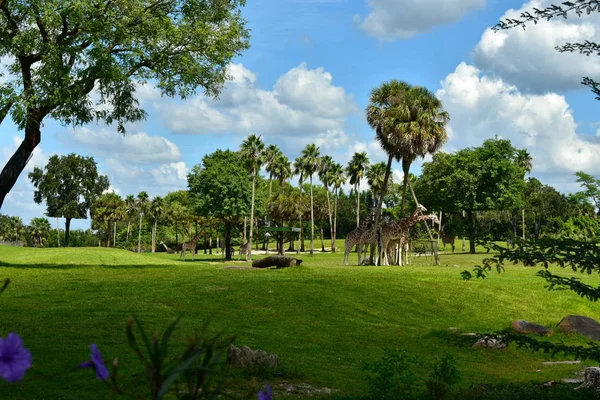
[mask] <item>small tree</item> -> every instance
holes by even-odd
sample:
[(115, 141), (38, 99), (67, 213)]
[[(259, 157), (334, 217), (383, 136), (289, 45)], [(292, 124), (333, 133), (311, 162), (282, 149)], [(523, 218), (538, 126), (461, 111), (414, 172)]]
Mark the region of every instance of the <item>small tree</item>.
[(109, 188), (109, 181), (106, 176), (98, 175), (96, 163), (92, 157), (83, 157), (73, 153), (66, 156), (53, 155), (43, 169), (37, 167), (28, 175), (36, 189), (34, 193), (34, 200), (38, 205), (45, 201), (47, 208), (46, 214), (50, 217), (65, 217), (65, 247), (69, 246), (69, 236), (71, 219), (85, 219), (94, 200)]
[(113, 246), (116, 246), (116, 224), (125, 217), (125, 204), (122, 198), (117, 193), (104, 193), (95, 200), (91, 208), (91, 216), (94, 223), (93, 225), (99, 225), (106, 224), (107, 242), (106, 247), (110, 247), (110, 240), (111, 224), (112, 222), (113, 240)]
[(232, 256), (231, 251), (231, 235), (233, 227), (238, 224), (243, 216), (248, 214), (251, 204), (251, 194), (252, 190), (251, 183), (248, 179), (248, 172), (244, 165), (240, 154), (229, 150), (218, 150), (213, 153), (207, 155), (202, 159), (202, 163), (194, 166), (188, 176), (188, 185), (193, 197), (193, 203), (199, 215), (214, 217), (220, 220), (224, 224), (226, 260), (230, 260)]
[(44, 246), (48, 235), (51, 230), (51, 226), (49, 222), (46, 218), (38, 218), (40, 217), (31, 219), (29, 227), (29, 232), (32, 237), (35, 246), (40, 247)]

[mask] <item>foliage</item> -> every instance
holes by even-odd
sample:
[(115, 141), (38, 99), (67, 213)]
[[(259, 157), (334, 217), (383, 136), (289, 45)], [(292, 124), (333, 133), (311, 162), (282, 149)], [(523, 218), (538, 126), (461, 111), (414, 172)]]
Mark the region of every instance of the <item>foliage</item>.
[(576, 173), (577, 178), (578, 176), (577, 182), (581, 184), (585, 190), (580, 193), (581, 197), (588, 199), (592, 201), (596, 209), (600, 212), (600, 180), (590, 175), (581, 171)]
[[(521, 26), (525, 31), (527, 23), (532, 23), (537, 24), (540, 20), (544, 20), (548, 21), (554, 18), (562, 18), (567, 19), (568, 14), (573, 12), (580, 17), (584, 14), (588, 15), (594, 12), (600, 11), (600, 0), (573, 0), (571, 1), (565, 1), (558, 5), (553, 4), (545, 8), (535, 8), (531, 11), (522, 12), (519, 18), (509, 18), (500, 22), (492, 28), (495, 31), (514, 28)], [(560, 52), (578, 52), (584, 55), (589, 56), (593, 54), (600, 55), (600, 44), (586, 40), (584, 43), (567, 43), (562, 46), (557, 46), (556, 50)], [(582, 83), (583, 84), (590, 87), (593, 93), (597, 95), (596, 99), (600, 101), (600, 83), (588, 77), (584, 77)]]
[(65, 217), (66, 223), (65, 247), (69, 245), (70, 219), (82, 219), (87, 218), (87, 214), (96, 198), (109, 188), (109, 182), (106, 176), (98, 174), (95, 160), (91, 157), (83, 157), (72, 153), (66, 156), (52, 155), (44, 169), (37, 167), (28, 175), (35, 187), (34, 200), (37, 204), (46, 203), (47, 210), (46, 214), (50, 217)]
[(48, 235), (52, 228), (49, 222), (46, 218), (41, 218), (33, 218), (31, 221), (27, 231), (28, 233), (28, 246), (31, 241), (31, 245), (38, 247), (44, 247), (46, 244)]
[(373, 399), (382, 400), (394, 400), (400, 398), (414, 398), (417, 392), (415, 382), (417, 377), (413, 371), (413, 365), (417, 360), (404, 351), (399, 350), (385, 349), (384, 354), (378, 361), (366, 364), (364, 368), (369, 374), (368, 380), (372, 397)]
[[(164, 95), (185, 97), (194, 93), (199, 86), (209, 96), (217, 96), (228, 76), (228, 64), (247, 47), (249, 34), (239, 9), (245, 4), (245, 0), (213, 1), (181, 0), (158, 0), (150, 3), (143, 0), (94, 2), (75, 0), (37, 0), (29, 1), (7, 0), (1, 2), (0, 23), (3, 27), (0, 54), (10, 62), (0, 90), (1, 100), (0, 121), (9, 113), (16, 125), (25, 131), (25, 139), (0, 175), (0, 205), (23, 169), (31, 153), (41, 140), (40, 127), (47, 116), (65, 124), (76, 125), (102, 120), (109, 124), (116, 123), (118, 132), (125, 133), (125, 122), (139, 120), (146, 117), (135, 95), (138, 86), (152, 80)], [(96, 88), (97, 96), (91, 94)]]
[(435, 400), (440, 400), (446, 397), (455, 385), (461, 381), (461, 373), (458, 368), (457, 359), (450, 354), (445, 354), (445, 355), (435, 360), (432, 366), (428, 377), (425, 383), (429, 398)]
[(26, 229), (21, 218), (16, 216), (8, 216), (0, 214), (0, 241), (5, 241), (14, 242), (23, 241), (26, 233)]

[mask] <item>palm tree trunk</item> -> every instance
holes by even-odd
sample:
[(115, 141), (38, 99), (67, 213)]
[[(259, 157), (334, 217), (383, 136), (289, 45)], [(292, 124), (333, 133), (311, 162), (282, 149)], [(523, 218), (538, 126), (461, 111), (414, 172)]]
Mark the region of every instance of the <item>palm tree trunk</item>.
[(68, 218), (67, 216), (65, 223), (65, 247), (69, 247), (70, 229), (71, 218)]
[(374, 229), (376, 230), (377, 234), (377, 241), (376, 250), (378, 255), (377, 258), (377, 264), (379, 265), (381, 258), (381, 241), (380, 222), (382, 209), (383, 199), (387, 190), (387, 185), (391, 171), (391, 165), (393, 160), (393, 156), (391, 154), (388, 158), (384, 180), (382, 188), (378, 202), (375, 217)]
[(338, 190), (336, 187), (334, 202), (334, 214), (333, 227), (332, 248), (332, 252), (336, 252), (335, 241), (336, 241), (337, 229), (337, 210), (338, 194)]
[(311, 208), (311, 240), (310, 255), (312, 256), (314, 252), (314, 225), (313, 194), (312, 173), (310, 176), (310, 196), (311, 204), (310, 202)]
[(256, 167), (254, 167), (252, 181), (252, 194), (251, 205), (250, 226), (250, 230), (248, 240), (246, 260), (247, 262), (251, 261), (252, 246), (253, 230), (254, 212), (255, 190)]
[(328, 214), (329, 218), (330, 236), (332, 251), (334, 246), (333, 233), (332, 213), (331, 206), (329, 191), (329, 187), (325, 187), (327, 196)]
[(324, 235), (323, 224), (321, 224), (320, 229), (320, 234), (322, 250), (320, 251), (325, 252), (324, 239)]
[(467, 210), (467, 215), (469, 222), (469, 233), (470, 243), (469, 250), (471, 254), (475, 254), (476, 253), (475, 248), (475, 229), (476, 223), (475, 216), (472, 210)]
[(110, 221), (107, 221), (107, 238), (106, 247), (109, 248), (110, 246)]
[(358, 181), (357, 182), (356, 186), (355, 184), (356, 198), (356, 219), (357, 229), (360, 225), (360, 204), (359, 189), (360, 185)]
[(131, 224), (131, 220), (128, 220), (127, 234), (127, 238), (126, 240), (128, 243), (129, 239), (130, 229)]
[(155, 253), (156, 235), (157, 227), (157, 219), (155, 219), (153, 227), (152, 240), (152, 253)]
[(525, 210), (523, 207), (522, 212), (522, 239), (525, 240)]
[(139, 253), (141, 250), (141, 231), (142, 227), (143, 213), (140, 213), (140, 218), (138, 236), (138, 243), (137, 252)]
[(116, 247), (116, 228), (117, 224), (115, 223), (118, 221), (114, 221), (113, 224), (113, 247), (117, 248)]
[[(404, 157), (402, 160), (402, 165), (404, 177), (403, 178), (403, 192), (401, 204), (400, 215), (403, 215), (404, 206), (406, 198), (406, 192), (409, 181), (409, 172), (410, 166), (412, 162), (412, 159)], [(412, 191), (412, 186), (411, 189)]]
[(243, 237), (242, 244), (243, 244), (247, 242), (247, 216), (244, 216), (243, 233)]

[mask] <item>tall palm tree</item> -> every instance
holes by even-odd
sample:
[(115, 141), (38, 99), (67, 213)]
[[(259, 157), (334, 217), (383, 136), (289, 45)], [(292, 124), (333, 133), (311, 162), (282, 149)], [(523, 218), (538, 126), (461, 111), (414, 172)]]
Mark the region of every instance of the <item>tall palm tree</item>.
[(332, 252), (335, 252), (336, 250), (335, 242), (337, 233), (337, 207), (339, 195), (339, 191), (341, 187), (346, 181), (343, 165), (336, 163), (335, 162), (330, 171), (332, 177), (331, 181), (334, 189), (334, 219), (333, 223), (332, 246)]
[(125, 212), (127, 216), (128, 220), (127, 233), (127, 242), (129, 241), (129, 237), (131, 225), (131, 220), (137, 213), (137, 209), (136, 200), (134, 196), (132, 195), (128, 195), (125, 199)]
[[(306, 170), (305, 166), (306, 160), (303, 154), (301, 156), (295, 159), (293, 166), (294, 175), (299, 175), (299, 192), (300, 190), (299, 198), (302, 203), (302, 187), (305, 177), (305, 170)], [(304, 240), (302, 220), (302, 213), (299, 213), (299, 219), (300, 231), (299, 235), (300, 247), (299, 251), (304, 251)]]
[(251, 171), (252, 177), (252, 194), (251, 205), (250, 226), (250, 230), (247, 248), (246, 261), (251, 261), (251, 253), (254, 219), (255, 188), (257, 172), (258, 172), (263, 162), (264, 144), (261, 137), (253, 134), (248, 136), (240, 146), (240, 150), (242, 155), (245, 159)]
[(271, 197), (272, 191), (272, 181), (276, 174), (277, 168), (277, 164), (279, 157), (283, 155), (281, 151), (276, 145), (272, 144), (264, 149), (263, 157), (266, 168), (266, 170), (269, 174), (269, 197)]
[(141, 252), (141, 233), (143, 218), (145, 211), (146, 211), (149, 199), (148, 192), (143, 191), (138, 194), (136, 204), (140, 219), (139, 221), (138, 240), (137, 253)]
[(310, 190), (310, 196), (311, 218), (311, 242), (310, 255), (313, 255), (314, 251), (314, 212), (313, 189), (313, 174), (318, 171), (319, 165), (320, 156), (320, 152), (319, 148), (314, 144), (308, 144), (302, 151), (302, 155), (305, 159), (304, 164), (304, 170), (305, 176), (309, 176)]
[(441, 101), (431, 92), (425, 88), (412, 86), (408, 83), (396, 80), (391, 80), (372, 90), (370, 97), (370, 103), (366, 110), (367, 120), (370, 126), (375, 130), (377, 139), (388, 156), (385, 177), (375, 217), (374, 229), (379, 229), (383, 199), (387, 191), (388, 178), (391, 172), (391, 165), (393, 160), (401, 161), (404, 174), (403, 195), (401, 210), (402, 214), (406, 196), (406, 187), (410, 186), (414, 199), (418, 203), (412, 187), (408, 179), (410, 166), (417, 156), (423, 157), (427, 154), (433, 153), (441, 148), (447, 139), (445, 127), (449, 119), (448, 114), (443, 110)]
[(369, 165), (369, 160), (366, 152), (362, 152), (358, 153), (355, 153), (346, 168), (346, 172), (348, 177), (351, 184), (355, 186), (356, 198), (356, 218), (357, 228), (360, 224), (360, 196), (359, 192), (360, 188), (360, 181), (364, 176)]
[(293, 175), (293, 170), (291, 161), (284, 154), (280, 154), (275, 162), (274, 169), (274, 175), (278, 181), (281, 186), (283, 186), (284, 182), (288, 179)]
[[(367, 182), (369, 185), (374, 199), (377, 203), (376, 204), (378, 205), (380, 198), (384, 185), (386, 173), (386, 162), (380, 162), (370, 166), (366, 174)], [(390, 179), (391, 175), (387, 178)], [(392, 182), (388, 182), (388, 186), (389, 184)]]
[(158, 221), (161, 217), (163, 213), (164, 209), (164, 202), (161, 196), (156, 196), (150, 203), (148, 207), (148, 213), (150, 218), (153, 223), (152, 234), (152, 253), (156, 252), (155, 251), (156, 245), (157, 227)]
[(333, 176), (332, 171), (334, 164), (332, 157), (328, 155), (321, 157), (319, 161), (319, 168), (318, 172), (319, 178), (323, 184), (325, 188), (326, 192), (327, 208), (329, 220), (330, 232), (331, 245), (333, 250), (333, 231), (332, 210), (330, 198), (330, 188), (333, 183)]
[[(522, 168), (524, 172), (523, 179), (525, 178), (525, 175), (530, 173), (532, 169), (533, 165), (533, 159), (526, 149), (521, 149), (516, 151), (515, 158), (515, 162)], [(525, 240), (525, 208), (523, 205), (522, 212), (522, 239)]]
[(34, 243), (35, 243), (37, 247), (43, 247), (45, 243), (46, 238), (48, 234), (52, 228), (49, 222), (46, 218), (33, 218), (30, 223), (30, 232), (34, 239)]

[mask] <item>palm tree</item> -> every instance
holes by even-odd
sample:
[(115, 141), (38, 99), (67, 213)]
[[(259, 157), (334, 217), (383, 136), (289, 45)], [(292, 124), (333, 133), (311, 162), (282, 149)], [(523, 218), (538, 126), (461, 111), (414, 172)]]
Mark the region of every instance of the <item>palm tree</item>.
[[(524, 180), (525, 175), (531, 172), (533, 165), (533, 159), (526, 149), (522, 149), (516, 151), (515, 158), (515, 162), (522, 168), (524, 172), (523, 178)], [(523, 205), (522, 212), (522, 239), (525, 240), (525, 208)]]
[(266, 165), (266, 170), (269, 174), (269, 197), (271, 197), (272, 191), (272, 181), (276, 174), (277, 168), (277, 162), (282, 153), (281, 151), (276, 145), (272, 144), (265, 148), (263, 155), (264, 162)]
[(155, 251), (157, 229), (157, 225), (158, 221), (162, 215), (164, 210), (164, 202), (162, 198), (157, 195), (150, 203), (148, 209), (150, 218), (153, 222), (152, 235), (152, 253), (156, 252)]
[(346, 182), (346, 178), (344, 173), (344, 169), (342, 165), (335, 162), (331, 169), (330, 173), (332, 178), (331, 180), (334, 190), (334, 219), (333, 223), (332, 246), (332, 252), (336, 251), (335, 243), (337, 231), (337, 207), (340, 187)]
[(252, 195), (251, 204), (250, 227), (250, 231), (247, 248), (246, 261), (251, 261), (251, 253), (254, 218), (255, 187), (257, 173), (263, 161), (264, 144), (260, 136), (254, 135), (250, 135), (240, 146), (241, 153), (250, 167), (252, 175)]
[(137, 253), (141, 252), (141, 233), (143, 218), (145, 212), (148, 204), (149, 197), (147, 192), (143, 191), (138, 194), (136, 204), (140, 219), (139, 222), (138, 240)]
[[(305, 175), (305, 165), (306, 161), (303, 155), (294, 160), (293, 170), (294, 175), (299, 175), (299, 192), (300, 190), (299, 198), (302, 202), (302, 186), (304, 181)], [(304, 240), (302, 220), (302, 213), (299, 213), (299, 219), (300, 231), (299, 235), (300, 247), (299, 251), (304, 251)]]
[(284, 154), (280, 154), (275, 162), (274, 169), (274, 175), (277, 179), (280, 185), (283, 186), (284, 182), (288, 179), (293, 175), (292, 163)]
[(314, 213), (313, 190), (313, 174), (318, 171), (320, 156), (320, 152), (319, 148), (314, 144), (308, 144), (302, 151), (302, 155), (304, 159), (304, 174), (309, 176), (310, 191), (311, 223), (311, 242), (310, 255), (313, 255), (314, 251)]
[(47, 236), (51, 229), (51, 226), (49, 222), (46, 218), (33, 218), (30, 223), (30, 232), (34, 239), (34, 243), (36, 243), (37, 247), (43, 247)]
[[(367, 181), (371, 189), (373, 195), (373, 199), (377, 202), (377, 206), (380, 199), (381, 193), (383, 189), (385, 180), (386, 172), (386, 162), (380, 162), (370, 166), (366, 174)], [(390, 179), (391, 175), (387, 178)], [(388, 182), (388, 186), (389, 184), (392, 182)]]
[(427, 154), (436, 152), (447, 140), (445, 126), (449, 120), (448, 114), (443, 110), (441, 101), (435, 97), (433, 93), (422, 87), (415, 87), (405, 82), (392, 80), (372, 90), (370, 97), (370, 103), (366, 110), (368, 124), (376, 131), (376, 137), (384, 150), (388, 155), (385, 177), (375, 217), (374, 229), (378, 230), (384, 196), (387, 191), (388, 178), (391, 172), (391, 165), (394, 158), (398, 161), (402, 160), (402, 166), (404, 174), (403, 195), (401, 210), (402, 214), (406, 196), (406, 187), (410, 186), (415, 202), (418, 202), (408, 179), (410, 166), (417, 156), (423, 157)]
[(136, 200), (134, 196), (132, 195), (128, 195), (125, 199), (125, 212), (128, 218), (127, 235), (127, 240), (126, 238), (127, 243), (129, 241), (129, 237), (131, 224), (131, 220), (137, 213), (137, 209)]
[(324, 186), (326, 191), (327, 208), (329, 220), (331, 244), (333, 250), (333, 228), (332, 213), (329, 189), (333, 182), (333, 178), (332, 169), (334, 165), (334, 162), (331, 156), (326, 155), (320, 158), (318, 174), (320, 179)]
[(360, 187), (360, 182), (366, 172), (369, 165), (369, 160), (366, 152), (359, 153), (355, 153), (346, 168), (346, 172), (349, 179), (350, 183), (355, 186), (356, 198), (356, 218), (357, 228), (360, 224), (360, 197), (359, 193)]

